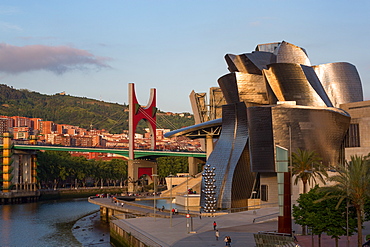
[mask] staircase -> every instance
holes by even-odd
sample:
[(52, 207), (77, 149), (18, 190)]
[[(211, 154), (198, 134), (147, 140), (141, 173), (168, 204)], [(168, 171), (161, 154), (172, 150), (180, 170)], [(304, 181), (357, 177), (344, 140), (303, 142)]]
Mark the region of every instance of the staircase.
[[(174, 197), (177, 195), (182, 195), (187, 194), (187, 188), (190, 189), (190, 188), (198, 194), (200, 194), (202, 177), (202, 173), (198, 173), (195, 177), (188, 177), (188, 181), (185, 181), (181, 183), (175, 187), (172, 188), (172, 196)], [(171, 194), (171, 190), (164, 190), (166, 191), (162, 191), (161, 196), (162, 197), (170, 197)], [(187, 185), (188, 183), (188, 187)]]

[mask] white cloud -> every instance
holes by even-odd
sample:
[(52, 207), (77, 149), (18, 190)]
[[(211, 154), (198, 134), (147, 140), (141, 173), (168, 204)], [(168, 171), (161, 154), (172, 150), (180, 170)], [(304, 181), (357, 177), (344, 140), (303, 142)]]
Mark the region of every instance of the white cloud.
[(20, 47), (11, 45), (4, 43), (0, 43), (0, 72), (11, 74), (17, 74), (30, 71), (44, 70), (52, 72), (56, 74), (62, 74), (71, 70), (84, 70), (94, 68), (98, 69), (105, 68), (111, 68), (106, 62), (110, 60), (110, 58), (98, 57), (88, 51), (67, 46), (56, 46), (32, 45)]

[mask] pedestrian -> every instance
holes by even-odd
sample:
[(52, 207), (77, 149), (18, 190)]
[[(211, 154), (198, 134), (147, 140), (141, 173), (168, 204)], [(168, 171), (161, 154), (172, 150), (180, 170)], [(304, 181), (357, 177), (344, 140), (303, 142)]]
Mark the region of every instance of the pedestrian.
[(122, 201), (121, 204), (122, 208), (124, 205), (124, 203)]
[(231, 246), (231, 238), (232, 237), (228, 236), (228, 246)]
[(179, 214), (178, 213), (178, 209), (176, 207), (175, 209), (175, 215)]
[(175, 209), (173, 207), (172, 211), (172, 215), (176, 214), (175, 213)]
[(228, 243), (228, 236), (225, 236), (224, 241), (225, 242), (225, 246), (226, 246), (230, 245)]
[(217, 229), (215, 233), (216, 241), (218, 241), (219, 235), (219, 231)]
[(201, 219), (202, 218), (202, 214), (200, 210), (199, 212), (199, 218)]
[(216, 230), (217, 226), (217, 224), (214, 220), (213, 225), (214, 230)]

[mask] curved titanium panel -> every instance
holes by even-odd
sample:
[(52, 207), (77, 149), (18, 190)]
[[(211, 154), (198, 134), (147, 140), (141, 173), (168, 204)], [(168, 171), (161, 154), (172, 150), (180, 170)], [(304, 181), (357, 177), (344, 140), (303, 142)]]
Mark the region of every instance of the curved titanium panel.
[(250, 137), (249, 142), (249, 147), (251, 159), (251, 168), (253, 172), (275, 172), (274, 146), (273, 137), (272, 119), (271, 106), (256, 106), (254, 107), (248, 107), (247, 112), (249, 133)]
[(284, 63), (277, 63), (275, 64), (269, 64), (268, 69), (263, 71), (266, 78), (268, 82), (278, 101), (296, 101), (297, 105), (316, 106), (326, 106), (326, 104), (323, 100), (311, 85), (306, 76), (300, 64)]
[[(245, 160), (245, 158), (249, 158), (249, 151), (247, 145), (249, 137), (248, 125), (247, 118), (247, 111), (246, 107), (244, 103), (240, 103), (236, 105), (236, 125), (235, 134), (232, 153), (229, 162), (230, 166), (227, 179), (228, 183), (224, 184), (226, 185), (222, 195), (222, 204), (218, 204), (223, 208), (230, 208), (243, 207), (247, 206), (247, 200), (252, 192), (254, 180), (254, 174), (251, 172), (249, 159)], [(243, 200), (245, 204), (242, 205)]]
[(276, 63), (295, 63), (304, 65), (311, 66), (311, 63), (307, 55), (305, 50), (302, 48), (294, 45), (287, 42), (283, 41), (275, 51), (276, 57)]
[(264, 69), (266, 69), (268, 64), (274, 63), (276, 59), (276, 55), (272, 53), (268, 52), (256, 51), (251, 52), (253, 53), (246, 53), (245, 56), (258, 67), (261, 71)]
[[(215, 174), (214, 178), (216, 187), (214, 191), (216, 192), (215, 196), (217, 199), (217, 208), (232, 208), (232, 201), (239, 202), (244, 201), (246, 204), (246, 200), (250, 194), (252, 189), (254, 178), (248, 167), (242, 167), (247, 165), (246, 161), (242, 160), (239, 162), (244, 153), (248, 138), (248, 132), (246, 114), (246, 106), (243, 102), (236, 104), (231, 104), (223, 106), (223, 127), (221, 135), (216, 145), (214, 150), (209, 157), (206, 165), (209, 164), (211, 168), (215, 167)], [(205, 196), (203, 192), (205, 185), (204, 180), (202, 180), (201, 206), (205, 206)], [(238, 170), (240, 174), (235, 174), (235, 170)], [(233, 178), (237, 178), (235, 182)]]
[(230, 72), (243, 72), (253, 74), (257, 74), (261, 75), (262, 73), (262, 69), (266, 69), (268, 64), (275, 62), (277, 56), (270, 52), (254, 51), (251, 53), (247, 53), (239, 55), (227, 54), (225, 55), (225, 59), (229, 67), (230, 68), (228, 68)]
[(225, 59), (229, 67), (230, 68), (228, 68), (230, 72), (243, 72), (253, 74), (262, 74), (261, 70), (247, 57), (243, 54), (239, 55), (227, 54), (226, 56), (225, 54)]
[(256, 173), (252, 172), (250, 166), (250, 158), (248, 145), (248, 141), (241, 155), (235, 168), (232, 180), (231, 201), (231, 208), (239, 208), (249, 206), (247, 199), (251, 198), (253, 190), (254, 183), (256, 180)]
[[(232, 103), (237, 103), (241, 101), (247, 102), (251, 102), (259, 104), (268, 104), (267, 91), (265, 81), (262, 75), (251, 74), (238, 72), (234, 72), (219, 78), (218, 82), (222, 90), (226, 100), (229, 104)], [(237, 86), (235, 89), (235, 85)]]
[(299, 106), (280, 105), (276, 106), (272, 106), (272, 118), (274, 143), (287, 148), (290, 146), (289, 139), (289, 125), (291, 129), (292, 151), (296, 152), (298, 148), (303, 150), (316, 151), (323, 160), (323, 165), (336, 164), (339, 162), (341, 147), (345, 134), (349, 126), (350, 120), (350, 116), (344, 111), (336, 108), (322, 107), (309, 107)]
[[(289, 149), (291, 144), (292, 152), (295, 152), (299, 148), (303, 150), (316, 151), (323, 160), (323, 165), (336, 164), (339, 162), (342, 141), (349, 126), (350, 118), (348, 114), (344, 111), (339, 109), (326, 107), (321, 108), (317, 107), (296, 106), (286, 105), (277, 105), (273, 106), (257, 106), (248, 108), (248, 120), (250, 136), (250, 144), (251, 166), (253, 172), (275, 172), (274, 151), (274, 146), (278, 145)], [(291, 143), (290, 141), (289, 128), (291, 128)]]
[(303, 65), (301, 65), (301, 67), (308, 81), (312, 87), (325, 103), (327, 107), (333, 107), (333, 106), (320, 81), (317, 76), (317, 75), (312, 67)]
[(227, 103), (227, 104), (238, 103), (240, 102), (238, 89), (237, 84), (237, 79), (235, 73), (237, 72), (232, 72), (234, 73), (230, 73), (223, 76), (218, 79), (218, 83), (222, 91), (224, 96)]
[(261, 51), (274, 53), (277, 48), (278, 48), (281, 43), (282, 42), (272, 42), (274, 43), (270, 43), (258, 44), (255, 49), (257, 51)]
[[(217, 205), (220, 203), (219, 198), (221, 188), (224, 182), (224, 177), (229, 161), (231, 155), (234, 138), (235, 122), (235, 112), (232, 108), (236, 107), (233, 105), (224, 105), (223, 108), (223, 119), (224, 117), (222, 131), (220, 137), (215, 146), (213, 151), (210, 155), (207, 161), (205, 166), (210, 165), (211, 170), (214, 166), (216, 175), (214, 176), (216, 188), (213, 190), (217, 193), (215, 195), (217, 199)], [(201, 187), (201, 206), (204, 207), (205, 205), (205, 195), (203, 191), (205, 190), (205, 182), (203, 176)], [(226, 110), (231, 108), (231, 111)]]
[(336, 108), (341, 104), (353, 102), (363, 101), (363, 93), (361, 81), (359, 75), (355, 66), (349, 63), (343, 62), (338, 63), (333, 63), (318, 65), (313, 67), (329, 97)]

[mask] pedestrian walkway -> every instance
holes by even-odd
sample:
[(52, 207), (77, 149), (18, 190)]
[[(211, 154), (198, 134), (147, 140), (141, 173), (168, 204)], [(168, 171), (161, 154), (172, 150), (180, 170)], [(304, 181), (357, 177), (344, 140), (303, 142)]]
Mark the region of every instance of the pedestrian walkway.
[[(255, 214), (251, 211), (247, 211), (213, 217), (193, 217), (188, 219), (184, 216), (173, 218), (171, 228), (169, 219), (162, 218), (154, 220), (153, 218), (138, 218), (113, 221), (118, 225), (127, 224), (130, 228), (143, 234), (149, 238), (159, 240), (161, 246), (188, 247), (225, 246), (223, 240), (225, 236), (230, 236), (232, 240), (231, 246), (255, 246), (253, 234), (259, 231), (273, 231), (277, 229), (277, 222), (276, 218), (265, 222), (253, 223), (254, 218), (260, 216), (277, 212), (279, 208), (268, 208), (256, 210)], [(217, 242), (213, 228), (213, 221), (216, 221), (220, 236)]]
[[(193, 217), (188, 219), (183, 215), (173, 215), (172, 220), (169, 217), (169, 211), (156, 213), (157, 218), (151, 217), (142, 217), (127, 219), (123, 219), (113, 220), (117, 226), (128, 227), (139, 234), (158, 243), (158, 246), (169, 247), (190, 247), (225, 246), (223, 240), (225, 236), (230, 236), (232, 240), (231, 246), (255, 246), (254, 234), (263, 231), (277, 231), (278, 227), (277, 217), (278, 207), (272, 207), (221, 215), (213, 217), (198, 216), (193, 214)], [(128, 210), (136, 210), (148, 215), (153, 215), (153, 208), (144, 208), (140, 205), (132, 203), (125, 203), (123, 207)], [(312, 237), (297, 235), (298, 243), (303, 247), (312, 247)], [(335, 246), (335, 240), (323, 234), (322, 239), (322, 246), (328, 247)], [(114, 206), (110, 199), (102, 198), (96, 198), (95, 201), (106, 205), (110, 204)], [(213, 221), (216, 221), (220, 236), (217, 242), (213, 228)], [(365, 222), (365, 227), (363, 231), (364, 236), (370, 233), (370, 222)], [(350, 238), (350, 246), (357, 246), (357, 236), (355, 235)], [(346, 247), (346, 237), (342, 237), (339, 242), (339, 246)], [(293, 225), (293, 229), (297, 233), (301, 232), (301, 227), (297, 225)], [(264, 220), (253, 223), (255, 218), (260, 218)], [(318, 246), (317, 237), (314, 237), (315, 242), (314, 246)], [(262, 216), (271, 215), (271, 218)]]

